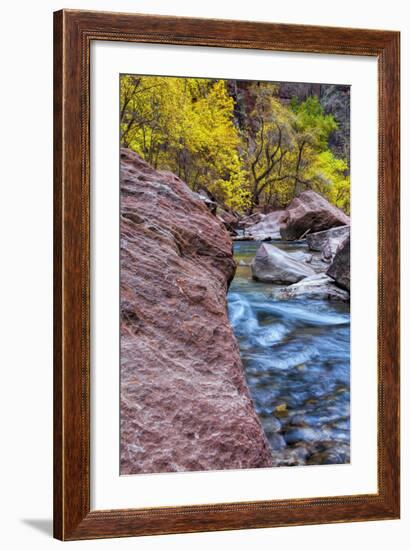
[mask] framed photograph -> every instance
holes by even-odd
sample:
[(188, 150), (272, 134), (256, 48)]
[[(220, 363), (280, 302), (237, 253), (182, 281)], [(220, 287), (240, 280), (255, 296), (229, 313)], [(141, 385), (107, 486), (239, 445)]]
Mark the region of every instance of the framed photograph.
[(54, 535), (65, 540), (391, 519), (399, 518), (399, 96), (399, 32), (65, 10), (54, 13)]

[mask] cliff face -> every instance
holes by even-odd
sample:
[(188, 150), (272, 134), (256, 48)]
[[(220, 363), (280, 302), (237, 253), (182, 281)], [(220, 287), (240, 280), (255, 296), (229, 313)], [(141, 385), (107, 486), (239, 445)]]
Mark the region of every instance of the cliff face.
[[(282, 104), (289, 104), (294, 97), (302, 102), (312, 95), (317, 96), (326, 114), (332, 114), (337, 122), (339, 127), (331, 135), (329, 141), (330, 148), (337, 157), (346, 158), (350, 164), (350, 86), (314, 83), (276, 82), (277, 88), (277, 95)], [(254, 107), (255, 99), (250, 92), (252, 81), (239, 81), (229, 80), (228, 85), (229, 92), (235, 101), (235, 111), (234, 116), (237, 124), (240, 128), (244, 128), (245, 122), (252, 124), (249, 115)]]
[(338, 124), (338, 129), (331, 134), (329, 142), (330, 147), (334, 152), (337, 157), (346, 158), (350, 164), (350, 86), (332, 85), (327, 85), (324, 89), (320, 99), (322, 105), (326, 113), (333, 115)]
[(265, 467), (272, 465), (269, 446), (255, 412), (246, 384), (238, 348), (227, 317), (226, 304), (226, 291), (235, 269), (229, 236), (222, 224), (188, 188), (186, 184), (170, 173), (155, 171), (131, 150), (123, 149), (121, 153), (121, 474)]
[(313, 95), (317, 96), (326, 114), (332, 114), (338, 124), (338, 128), (331, 134), (329, 141), (330, 147), (336, 156), (340, 158), (346, 158), (350, 163), (350, 86), (346, 85), (316, 84), (302, 83), (279, 83), (279, 89), (278, 96), (283, 103), (289, 103), (294, 96), (300, 101), (306, 100), (308, 96)]

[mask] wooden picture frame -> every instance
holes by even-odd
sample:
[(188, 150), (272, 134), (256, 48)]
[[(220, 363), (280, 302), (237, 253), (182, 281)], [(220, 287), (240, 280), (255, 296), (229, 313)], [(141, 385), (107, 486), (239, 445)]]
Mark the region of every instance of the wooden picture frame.
[[(54, 537), (64, 540), (71, 540), (158, 534), (390, 519), (398, 518), (400, 505), (399, 448), (399, 147), (399, 32), (388, 31), (168, 17), (144, 15), (64, 10), (54, 13), (54, 354)], [(120, 41), (331, 54), (342, 54), (376, 57), (378, 62), (379, 117), (378, 210), (378, 494), (367, 494), (283, 500), (136, 509), (90, 510), (90, 232), (89, 192), (90, 188), (89, 114), (90, 44), (93, 40)]]

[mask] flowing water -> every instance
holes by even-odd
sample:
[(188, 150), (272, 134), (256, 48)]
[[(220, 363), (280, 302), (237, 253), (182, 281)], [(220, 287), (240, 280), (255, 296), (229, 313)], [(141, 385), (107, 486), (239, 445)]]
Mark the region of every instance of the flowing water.
[[(260, 244), (256, 242), (239, 241), (234, 243), (234, 253), (238, 266), (228, 294), (228, 305), (230, 321), (239, 344), (248, 384), (257, 412), (271, 446), (274, 464), (278, 466), (292, 465), (349, 463), (350, 459), (350, 319), (349, 304), (309, 299), (286, 300), (275, 300), (272, 294), (277, 286), (252, 280), (250, 264)], [(274, 242), (284, 250), (295, 255), (308, 251), (303, 243)]]

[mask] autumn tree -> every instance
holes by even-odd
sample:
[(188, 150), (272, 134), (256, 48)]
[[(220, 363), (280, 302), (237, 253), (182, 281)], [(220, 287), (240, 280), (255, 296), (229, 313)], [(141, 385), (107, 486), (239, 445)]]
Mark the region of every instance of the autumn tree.
[(293, 127), (294, 115), (290, 110), (283, 107), (274, 94), (277, 89), (266, 83), (254, 83), (252, 93), (256, 96), (254, 108), (248, 117), (247, 136), (247, 164), (250, 183), (250, 194), (251, 198), (249, 212), (252, 212), (255, 207), (260, 205), (262, 197), (265, 198), (268, 194), (272, 195), (272, 190), (277, 183), (287, 179), (288, 163), (288, 157), (295, 147)]
[(334, 116), (325, 114), (318, 98), (314, 94), (301, 103), (295, 99), (285, 105), (278, 96), (278, 86), (264, 82), (242, 82), (240, 90), (233, 81), (190, 78), (138, 76), (124, 75), (121, 79), (120, 93), (121, 141), (123, 146), (132, 148), (156, 169), (173, 171), (195, 191), (203, 188), (210, 192), (223, 207), (241, 212), (252, 212), (255, 208), (269, 210), (286, 206), (303, 189), (314, 189), (348, 212), (350, 207), (350, 185), (347, 160), (334, 157), (329, 147), (329, 137), (338, 128)]
[(289, 106), (283, 105), (277, 97), (275, 87), (266, 83), (256, 83), (252, 92), (256, 95), (255, 105), (248, 122), (248, 167), (251, 190), (251, 202), (249, 212), (262, 205), (267, 209), (286, 206), (292, 198), (305, 189), (313, 189), (322, 193), (335, 203), (342, 205), (345, 210), (349, 209), (347, 191), (350, 187), (348, 179), (345, 175), (347, 165), (346, 161), (335, 158), (328, 147), (329, 136), (338, 126), (332, 115), (326, 115), (317, 97), (313, 95), (300, 104), (295, 98)]
[(247, 199), (245, 176), (240, 155), (241, 138), (233, 120), (233, 100), (228, 94), (225, 81), (219, 80), (154, 77), (139, 77), (123, 76), (121, 83), (121, 140), (123, 145), (136, 151), (155, 168), (170, 170), (186, 181), (194, 191), (203, 187), (209, 190), (220, 202), (230, 208), (242, 209)]

